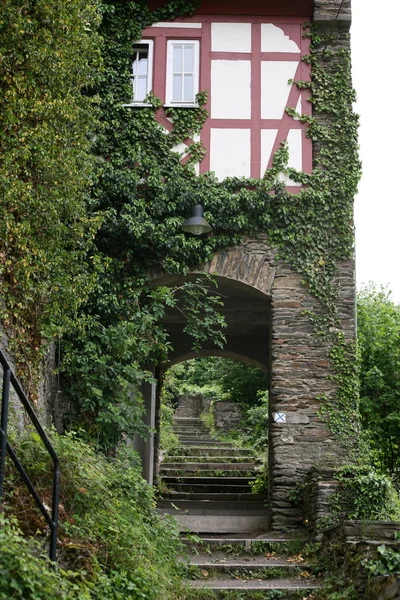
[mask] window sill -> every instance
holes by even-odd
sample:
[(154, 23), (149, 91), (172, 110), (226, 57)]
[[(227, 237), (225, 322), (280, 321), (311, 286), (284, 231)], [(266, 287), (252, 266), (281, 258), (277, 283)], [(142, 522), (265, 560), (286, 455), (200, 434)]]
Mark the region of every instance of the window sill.
[(198, 104), (185, 104), (181, 103), (183, 104), (163, 104), (164, 108), (199, 108)]
[(147, 108), (152, 108), (153, 106), (152, 104), (146, 103), (141, 103), (137, 102), (139, 103), (122, 104), (123, 107), (133, 108), (138, 107), (138, 108), (142, 107)]

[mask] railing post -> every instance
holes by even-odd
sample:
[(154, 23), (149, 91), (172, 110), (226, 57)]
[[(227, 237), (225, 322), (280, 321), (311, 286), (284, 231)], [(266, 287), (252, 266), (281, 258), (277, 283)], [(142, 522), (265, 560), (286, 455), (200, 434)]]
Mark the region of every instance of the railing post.
[(7, 443), (7, 431), (8, 415), (9, 403), (10, 381), (10, 377), (11, 373), (10, 368), (4, 368), (3, 376), (2, 397), (0, 425), (0, 503), (2, 502), (4, 490), (5, 467), (5, 463)]
[(55, 562), (56, 560), (57, 537), (58, 531), (58, 509), (60, 486), (60, 467), (58, 461), (54, 465), (53, 487), (52, 506), (52, 525), (50, 533), (50, 547), (49, 556), (51, 561)]

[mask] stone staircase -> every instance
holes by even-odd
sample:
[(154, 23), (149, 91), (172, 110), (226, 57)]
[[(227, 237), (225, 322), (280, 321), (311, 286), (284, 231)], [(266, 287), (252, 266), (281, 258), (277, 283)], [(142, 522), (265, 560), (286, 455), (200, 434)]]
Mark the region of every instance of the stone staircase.
[(187, 545), (190, 557), (187, 563), (188, 576), (192, 590), (190, 598), (201, 600), (225, 598), (240, 599), (315, 599), (313, 592), (319, 587), (311, 575), (311, 566), (304, 561), (299, 554), (306, 541), (268, 531), (268, 510), (265, 506), (265, 495), (251, 493), (250, 482), (255, 480), (260, 464), (252, 449), (240, 449), (212, 437), (200, 417), (200, 406), (189, 398), (182, 399), (174, 419), (174, 430), (180, 441), (179, 455), (165, 457), (160, 468), (160, 476), (164, 491), (157, 508), (164, 513), (172, 514), (179, 521), (183, 542)]
[(258, 535), (201, 535), (195, 542), (191, 536), (182, 538), (192, 556), (189, 560), (188, 573), (193, 594), (191, 598), (200, 600), (215, 598), (248, 600), (275, 599), (287, 600), (292, 599), (311, 600), (316, 598), (315, 593), (319, 588), (319, 584), (312, 576), (313, 565), (307, 562), (301, 554), (306, 542), (292, 537), (265, 533)]
[(211, 437), (209, 431), (200, 418), (200, 408), (190, 404), (190, 398), (182, 400), (174, 418), (174, 430), (182, 445), (177, 456), (169, 456), (161, 463), (160, 474), (165, 490), (162, 498), (158, 503), (158, 508), (165, 512), (173, 515), (178, 519), (182, 531), (189, 530), (198, 533), (249, 533), (266, 530), (268, 520), (268, 513), (263, 495), (252, 494), (249, 483), (255, 479), (260, 464), (251, 449), (240, 449)]

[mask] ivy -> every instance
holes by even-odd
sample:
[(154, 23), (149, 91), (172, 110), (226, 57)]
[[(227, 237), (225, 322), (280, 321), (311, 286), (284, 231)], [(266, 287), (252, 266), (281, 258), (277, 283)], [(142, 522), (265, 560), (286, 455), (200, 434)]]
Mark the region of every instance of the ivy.
[(90, 140), (97, 126), (96, 97), (86, 94), (101, 66), (100, 39), (97, 32), (100, 16), (97, 1), (73, 0), (67, 3), (38, 1), (3, 0), (0, 9), (0, 99), (2, 107), (0, 119), (0, 272), (2, 295), (0, 317), (5, 328), (27, 392), (34, 391), (37, 384), (38, 367), (43, 347), (43, 340), (66, 330), (77, 307), (87, 299), (92, 283), (93, 266), (98, 258), (87, 259), (93, 237), (100, 224), (99, 216), (87, 213), (86, 204), (93, 175)]
[[(162, 360), (169, 348), (158, 320), (168, 304), (169, 293), (164, 290), (157, 302), (151, 292), (151, 273), (184, 274), (210, 258), (220, 249), (240, 242), (246, 236), (267, 233), (269, 243), (294, 270), (302, 274), (310, 292), (320, 301), (319, 315), (309, 313), (317, 336), (327, 340), (338, 393), (334, 403), (325, 402), (323, 409), (330, 426), (342, 443), (351, 447), (357, 428), (357, 376), (354, 344), (344, 339), (338, 311), (337, 264), (352, 257), (354, 239), (352, 208), (360, 172), (357, 150), (357, 116), (352, 113), (353, 92), (350, 77), (350, 57), (347, 39), (339, 33), (328, 40), (307, 25), (303, 33), (311, 39), (311, 54), (303, 59), (312, 66), (312, 82), (296, 82), (298, 88), (310, 88), (313, 117), (305, 117), (288, 112), (306, 123), (314, 146), (315, 162), (312, 174), (299, 173), (287, 167), (288, 150), (285, 144), (277, 151), (272, 166), (261, 180), (231, 177), (219, 182), (211, 172), (197, 177), (193, 165), (203, 157), (204, 149), (199, 142), (189, 146), (189, 159), (182, 165), (180, 154), (171, 150), (179, 143), (190, 139), (201, 130), (207, 115), (205, 108), (208, 90), (202, 90), (197, 97), (197, 108), (167, 110), (173, 122), (173, 129), (168, 135), (155, 117), (162, 103), (150, 93), (148, 107), (135, 108), (124, 106), (131, 101), (130, 71), (132, 44), (142, 38), (142, 30), (154, 23), (193, 13), (198, 3), (190, 0), (171, 1), (153, 12), (142, 2), (121, 3), (108, 0), (101, 5), (102, 19), (100, 25), (102, 68), (85, 74), (92, 84), (90, 95), (77, 94), (84, 106), (93, 106), (93, 98), (99, 98), (99, 114), (89, 164), (93, 164), (93, 171), (87, 177), (82, 154), (76, 160), (73, 180), (81, 193), (77, 221), (81, 229), (67, 241), (61, 240), (62, 256), (73, 256), (68, 265), (59, 263), (60, 272), (68, 274), (75, 263), (74, 256), (93, 256), (79, 263), (85, 288), (85, 295), (67, 280), (60, 287), (65, 298), (72, 296), (78, 301), (73, 307), (62, 304), (58, 310), (64, 317), (74, 315), (76, 327), (69, 321), (69, 335), (64, 358), (70, 377), (75, 369), (82, 386), (74, 394), (76, 398), (85, 388), (83, 375), (76, 366), (83, 355), (98, 363), (102, 359), (104, 347), (95, 331), (119, 331), (129, 348), (138, 347), (145, 359)], [(205, 207), (205, 217), (213, 227), (213, 234), (203, 239), (186, 236), (179, 228), (196, 202)], [(279, 176), (282, 172), (304, 185), (298, 194), (290, 194)], [(93, 30), (83, 51), (89, 57), (99, 53), (95, 43), (97, 22), (92, 15)], [(107, 404), (119, 405), (113, 393), (110, 401), (107, 384), (95, 384)], [(117, 374), (125, 367), (117, 353), (108, 365)], [(93, 128), (92, 116), (81, 129), (80, 140)], [(10, 306), (17, 302), (17, 293), (11, 290), (6, 303)], [(57, 323), (57, 312), (49, 311), (49, 324)], [(136, 386), (142, 375), (132, 374), (127, 378)], [(49, 334), (42, 322), (36, 329), (43, 337)], [(64, 185), (62, 199), (71, 198)], [(32, 261), (39, 271), (40, 260), (38, 256)], [(56, 194), (57, 184), (52, 180), (50, 188)], [(164, 308), (155, 311), (159, 299)], [(83, 109), (79, 114), (84, 119), (88, 117)], [(95, 415), (99, 404), (90, 408)], [(97, 228), (93, 247), (90, 241)], [(90, 189), (90, 195), (81, 196)]]

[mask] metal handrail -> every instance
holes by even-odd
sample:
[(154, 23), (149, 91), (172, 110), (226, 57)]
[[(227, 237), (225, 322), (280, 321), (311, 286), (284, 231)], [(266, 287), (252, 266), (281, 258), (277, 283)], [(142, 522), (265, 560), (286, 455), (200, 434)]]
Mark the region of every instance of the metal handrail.
[[(10, 456), (14, 464), (28, 488), (33, 498), (48, 524), (50, 529), (50, 543), (49, 556), (51, 561), (56, 561), (56, 553), (58, 522), (58, 513), (60, 482), (60, 466), (58, 457), (53, 447), (41, 425), (36, 414), (33, 409), (19, 382), (11, 368), (2, 350), (0, 348), (0, 362), (3, 368), (3, 377), (1, 411), (0, 420), (0, 507), (3, 500), (5, 471), (5, 464), (6, 452)], [(52, 502), (51, 515), (39, 496), (32, 482), (7, 439), (7, 431), (9, 407), (10, 387), (13, 387), (31, 421), (51, 457), (53, 464), (53, 479)]]

